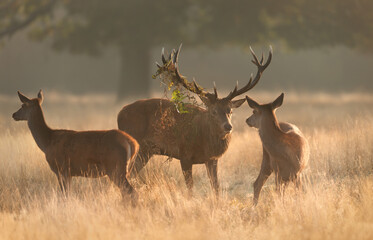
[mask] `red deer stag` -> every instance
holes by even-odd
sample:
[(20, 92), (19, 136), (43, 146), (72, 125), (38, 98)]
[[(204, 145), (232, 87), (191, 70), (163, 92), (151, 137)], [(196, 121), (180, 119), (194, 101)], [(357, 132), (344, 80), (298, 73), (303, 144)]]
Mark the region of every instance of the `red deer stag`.
[(123, 196), (130, 196), (136, 199), (137, 194), (127, 180), (126, 174), (130, 167), (128, 163), (135, 159), (138, 152), (139, 146), (135, 139), (124, 132), (119, 130), (99, 131), (84, 131), (62, 130), (52, 129), (46, 124), (41, 106), (44, 98), (41, 89), (37, 98), (29, 99), (18, 91), (18, 95), (22, 103), (22, 107), (12, 115), (15, 121), (26, 120), (29, 128), (39, 148), (44, 152), (47, 161), (51, 169), (56, 174), (62, 192), (67, 195), (72, 176), (95, 177), (106, 175), (120, 188)]
[(278, 122), (277, 118), (274, 111), (282, 105), (284, 94), (282, 93), (276, 100), (271, 103), (261, 105), (252, 99), (246, 96), (247, 101), (249, 105), (253, 110), (253, 114), (245, 122), (251, 127), (257, 128), (259, 131), (259, 135), (262, 142), (263, 152), (263, 158), (259, 175), (254, 183), (254, 206), (258, 203), (259, 196), (262, 186), (271, 174), (273, 172), (275, 173), (276, 189), (279, 191), (284, 191), (287, 184), (291, 181), (295, 182), (296, 186), (299, 188), (301, 183), (300, 174), (307, 165), (309, 157), (309, 146), (307, 140), (296, 126), (292, 124), (284, 122)]
[(219, 186), (217, 175), (217, 161), (224, 153), (227, 149), (231, 138), (232, 124), (231, 125), (232, 108), (238, 108), (246, 99), (234, 100), (232, 99), (252, 89), (258, 82), (263, 72), (271, 62), (272, 54), (272, 50), (270, 51), (268, 59), (265, 63), (263, 58), (259, 61), (253, 51), (252, 52), (254, 58), (253, 63), (257, 66), (258, 70), (254, 79), (251, 77), (249, 81), (243, 88), (239, 89), (235, 88), (229, 95), (223, 98), (219, 98), (216, 87), (214, 87), (214, 93), (210, 93), (199, 87), (195, 81), (192, 83), (187, 81), (185, 77), (180, 74), (178, 67), (178, 55), (180, 52), (180, 47), (177, 51), (173, 50), (170, 56), (166, 59), (162, 50), (162, 58), (163, 66), (158, 65), (158, 74), (172, 78), (175, 83), (183, 87), (189, 91), (198, 95), (207, 109), (202, 108), (191, 104), (187, 105), (188, 113), (178, 113), (174, 103), (165, 99), (154, 99), (140, 100), (128, 105), (124, 106), (118, 115), (118, 128), (127, 132), (137, 140), (140, 145), (140, 149), (138, 157), (135, 161), (134, 167), (135, 173), (139, 172), (147, 163), (150, 158), (155, 154), (168, 156), (180, 160), (182, 170), (189, 193), (191, 195), (193, 186), (192, 171), (193, 164), (205, 164), (212, 188), (218, 196)]

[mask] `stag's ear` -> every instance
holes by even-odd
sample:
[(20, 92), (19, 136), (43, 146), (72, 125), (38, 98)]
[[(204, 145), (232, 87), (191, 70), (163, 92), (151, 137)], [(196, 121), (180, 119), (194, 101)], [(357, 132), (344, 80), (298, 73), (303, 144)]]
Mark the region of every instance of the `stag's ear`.
[(44, 103), (43, 102), (44, 96), (42, 91), (41, 88), (38, 94), (38, 99), (40, 104)]
[(241, 99), (232, 101), (231, 100), (232, 104), (232, 108), (237, 108), (241, 106), (245, 101), (245, 99)]
[(26, 103), (30, 102), (30, 99), (21, 93), (22, 92), (17, 91), (19, 98), (22, 103)]
[(273, 110), (274, 110), (281, 106), (283, 102), (284, 94), (283, 92), (276, 100), (271, 103), (271, 106)]
[(255, 101), (249, 97), (247, 96), (246, 95), (246, 99), (247, 101), (249, 106), (254, 109), (258, 109), (260, 105)]

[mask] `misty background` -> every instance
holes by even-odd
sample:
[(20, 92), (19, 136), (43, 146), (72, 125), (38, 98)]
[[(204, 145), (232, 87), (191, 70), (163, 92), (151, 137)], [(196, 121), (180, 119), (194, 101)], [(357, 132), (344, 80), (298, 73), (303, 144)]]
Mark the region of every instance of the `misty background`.
[(251, 73), (256, 73), (249, 50), (251, 45), (258, 56), (263, 52), (267, 57), (270, 44), (273, 48), (274, 54), (272, 62), (253, 91), (258, 90), (343, 92), (358, 91), (373, 92), (373, 2), (365, 0), (303, 1), (288, 0), (284, 1), (163, 1), (121, 1), (77, 0), (73, 1), (43, 0), (4, 0), (0, 5), (0, 94), (14, 94), (18, 90), (26, 92), (35, 92), (40, 89), (74, 93), (105, 93), (116, 94), (119, 98), (134, 97), (148, 97), (153, 92), (162, 92), (163, 88), (158, 80), (151, 77), (156, 71), (155, 61), (161, 62), (160, 55), (162, 47), (169, 51), (184, 43), (179, 60), (181, 73), (191, 80), (193, 76), (204, 88), (211, 89), (215, 80), (218, 90), (226, 92), (233, 89), (237, 80), (240, 86), (247, 83)]

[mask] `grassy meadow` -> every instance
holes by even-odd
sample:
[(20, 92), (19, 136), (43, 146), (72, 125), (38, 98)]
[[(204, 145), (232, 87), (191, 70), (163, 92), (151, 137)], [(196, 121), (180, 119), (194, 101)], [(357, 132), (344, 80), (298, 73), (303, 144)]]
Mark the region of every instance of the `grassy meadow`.
[[(17, 96), (0, 96), (0, 239), (215, 239), (373, 239), (373, 94), (361, 93), (330, 94), (324, 93), (298, 93), (290, 92), (285, 94), (284, 104), (277, 112), (278, 119), (296, 124), (308, 139), (311, 149), (310, 163), (304, 174), (304, 184), (302, 192), (297, 192), (290, 186), (284, 198), (280, 198), (275, 191), (273, 175), (265, 184), (257, 207), (252, 209), (253, 184), (259, 172), (262, 152), (260, 140), (256, 131), (245, 125), (245, 119), (252, 113), (246, 103), (233, 114), (233, 136), (228, 150), (219, 161), (219, 176), (221, 188), (221, 195), (218, 201), (214, 198), (204, 165), (194, 165), (194, 196), (189, 199), (178, 159), (169, 161), (164, 157), (154, 157), (144, 169), (140, 178), (131, 180), (140, 197), (138, 205), (134, 207), (122, 201), (119, 190), (104, 177), (99, 179), (73, 178), (71, 194), (67, 200), (60, 194), (56, 177), (49, 168), (43, 154), (34, 141), (25, 122), (14, 122), (10, 115), (21, 107)], [(116, 116), (123, 105), (132, 101), (118, 103), (112, 95), (90, 95), (78, 96), (46, 91), (43, 107), (47, 123), (53, 128), (67, 128), (80, 130), (116, 128)], [(274, 100), (281, 92), (254, 92), (249, 95), (260, 102)]]

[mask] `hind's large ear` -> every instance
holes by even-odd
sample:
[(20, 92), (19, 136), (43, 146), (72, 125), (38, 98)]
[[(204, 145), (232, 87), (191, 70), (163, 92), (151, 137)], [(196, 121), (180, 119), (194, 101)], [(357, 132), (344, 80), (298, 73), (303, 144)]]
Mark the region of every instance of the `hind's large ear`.
[(39, 103), (42, 104), (43, 102), (44, 96), (42, 91), (41, 88), (38, 94)]
[(19, 98), (22, 103), (25, 103), (30, 102), (30, 99), (21, 93), (22, 92), (17, 91)]
[(260, 105), (254, 100), (247, 96), (246, 95), (246, 99), (247, 101), (249, 106), (254, 109), (258, 109)]
[(240, 99), (238, 100), (232, 101), (232, 108), (237, 108), (241, 106), (245, 101), (245, 99)]
[(273, 110), (281, 106), (283, 102), (284, 97), (284, 93), (282, 93), (276, 100), (271, 103), (271, 105)]

